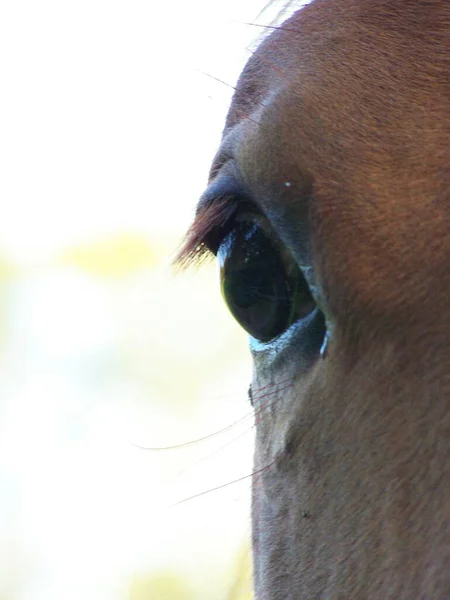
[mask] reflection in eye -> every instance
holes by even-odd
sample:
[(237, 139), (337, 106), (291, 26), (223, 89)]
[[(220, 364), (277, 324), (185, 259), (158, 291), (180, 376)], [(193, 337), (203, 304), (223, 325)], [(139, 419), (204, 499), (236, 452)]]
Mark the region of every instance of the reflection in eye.
[(222, 294), (231, 312), (243, 328), (252, 336), (262, 342), (268, 342), (281, 334), (296, 321), (307, 315), (316, 307), (305, 279), (292, 257), (288, 253), (260, 221), (254, 218), (236, 220), (234, 228), (225, 237), (219, 247), (217, 254), (219, 262)]

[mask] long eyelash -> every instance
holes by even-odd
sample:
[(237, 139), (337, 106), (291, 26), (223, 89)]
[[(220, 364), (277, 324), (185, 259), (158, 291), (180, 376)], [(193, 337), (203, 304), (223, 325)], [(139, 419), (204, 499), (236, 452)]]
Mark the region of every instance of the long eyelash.
[(233, 197), (227, 196), (217, 198), (204, 207), (200, 207), (198, 212), (182, 243), (181, 247), (176, 256), (173, 264), (183, 269), (195, 263), (199, 263), (204, 259), (216, 252), (224, 233), (224, 229), (231, 220), (237, 209), (237, 202)]

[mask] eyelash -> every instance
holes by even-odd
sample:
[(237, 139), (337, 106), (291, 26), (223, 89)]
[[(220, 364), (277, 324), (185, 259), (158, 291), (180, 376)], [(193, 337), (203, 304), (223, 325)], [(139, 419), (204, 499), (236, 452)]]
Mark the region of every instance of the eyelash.
[(256, 219), (261, 217), (261, 214), (252, 202), (245, 198), (223, 195), (212, 200), (206, 205), (200, 205), (197, 215), (182, 244), (181, 248), (175, 258), (174, 263), (182, 268), (201, 262), (209, 257), (216, 256), (219, 247), (225, 237), (236, 225), (243, 214), (255, 215)]
[(220, 245), (228, 234), (237, 227), (240, 222), (245, 221), (252, 220), (256, 222), (264, 222), (265, 218), (251, 201), (234, 198), (227, 201), (233, 204), (230, 208), (230, 213), (224, 221), (206, 233), (202, 242), (205, 245), (209, 252), (216, 256)]

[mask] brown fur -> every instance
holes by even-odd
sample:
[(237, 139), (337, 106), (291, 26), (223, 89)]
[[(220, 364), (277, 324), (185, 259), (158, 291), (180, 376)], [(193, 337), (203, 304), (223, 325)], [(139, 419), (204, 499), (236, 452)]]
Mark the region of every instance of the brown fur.
[[(253, 542), (256, 596), (257, 600), (404, 599), (450, 599), (450, 118), (450, 4), (445, 0), (317, 0), (300, 11), (264, 41), (244, 69), (228, 117), (221, 147), (215, 160), (207, 193), (199, 208), (200, 217), (214, 202), (214, 188), (222, 181), (219, 197), (226, 195), (228, 182), (239, 181), (270, 221), (282, 241), (299, 263), (312, 262), (324, 314), (333, 330), (326, 359), (306, 360), (300, 351), (280, 347), (270, 352), (255, 350), (254, 389), (290, 379), (293, 383), (257, 425), (253, 503)], [(188, 251), (199, 244), (209, 228), (197, 226)]]

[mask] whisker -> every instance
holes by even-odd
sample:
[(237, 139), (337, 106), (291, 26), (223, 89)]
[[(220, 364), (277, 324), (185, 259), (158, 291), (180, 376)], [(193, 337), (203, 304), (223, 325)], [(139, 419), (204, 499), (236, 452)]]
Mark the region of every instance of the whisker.
[(231, 84), (215, 76), (200, 69), (197, 69), (197, 71), (205, 76), (218, 82), (236, 91), (237, 88)]
[[(289, 81), (289, 71), (283, 72), (276, 63), (265, 56), (259, 54), (258, 59), (267, 65), (271, 68), (273, 72), (277, 74), (283, 82), (288, 83)], [(246, 51), (253, 56), (255, 53), (255, 51), (248, 47), (246, 47)]]
[(199, 465), (213, 457), (217, 456), (220, 452), (228, 447), (232, 444), (246, 435), (252, 431), (255, 425), (253, 425), (226, 443), (213, 450), (206, 455), (201, 458), (197, 461), (191, 464), (187, 467), (178, 472), (172, 480), (173, 481), (177, 478), (187, 473), (192, 470)]
[[(144, 446), (138, 444), (132, 443), (133, 446), (141, 450), (158, 452), (159, 451), (165, 451), (181, 449), (200, 443), (217, 436), (228, 431), (243, 421), (259, 413), (264, 410), (261, 406), (257, 411), (253, 411), (253, 410), (232, 423), (214, 432), (202, 437), (175, 445), (150, 447)], [(268, 396), (270, 396), (277, 392), (283, 391), (293, 385), (291, 384), (283, 387), (283, 383), (290, 381), (290, 378), (276, 384), (269, 384), (260, 388), (256, 392), (252, 392), (253, 398), (259, 400)], [(266, 392), (267, 388), (277, 386), (277, 390)], [(265, 392), (261, 394), (262, 390)]]
[(253, 394), (257, 396), (254, 397), (260, 398), (259, 394), (269, 388), (273, 388), (280, 385), (283, 385), (288, 382), (291, 381), (291, 377), (286, 378), (281, 380), (275, 383), (270, 383), (260, 387), (255, 390), (253, 390)]
[[(237, 91), (237, 87), (211, 74), (201, 70), (197, 71), (210, 78), (217, 82), (222, 84), (230, 88), (236, 92)], [(241, 111), (237, 111), (237, 114), (239, 114), (259, 126), (262, 124), (252, 119), (245, 114)], [(258, 101), (258, 104), (263, 107), (267, 109), (267, 105), (260, 101)], [(250, 50), (247, 51), (251, 52)]]
[(152, 451), (161, 451), (174, 450), (188, 447), (194, 445), (212, 438), (217, 436), (233, 428), (239, 423), (252, 416), (253, 412), (251, 412), (223, 428), (212, 433), (197, 439), (182, 443), (174, 445), (162, 447), (148, 447), (132, 444), (139, 449), (143, 450)]
[[(283, 2), (281, 8), (277, 12), (277, 16), (272, 20), (272, 24), (282, 18), (284, 19), (286, 14), (290, 10), (292, 6), (297, 4), (297, 0), (288, 0)], [(269, 0), (265, 6), (258, 13), (255, 18), (258, 19), (262, 17), (272, 6), (277, 4), (277, 0)]]
[(274, 463), (273, 462), (265, 467), (264, 467), (249, 474), (226, 483), (204, 491), (184, 499), (172, 505), (171, 508), (174, 508), (187, 502), (218, 490), (223, 489), (227, 487), (245, 480), (249, 478), (259, 474), (267, 470), (272, 467)]
[(295, 29), (292, 29), (280, 26), (261, 24), (252, 22), (248, 22), (237, 20), (232, 20), (231, 22), (236, 24), (254, 27), (266, 29), (271, 30), (275, 30), (288, 32), (299, 33), (299, 31)]
[[(187, 473), (202, 463), (208, 460), (219, 453), (226, 448), (249, 433), (254, 429), (256, 423), (261, 423), (263, 419), (258, 417), (259, 415), (272, 406), (280, 399), (278, 397), (272, 402), (267, 401), (258, 410), (243, 417), (230, 426), (230, 428), (250, 417), (255, 416), (255, 422), (247, 429), (226, 443), (208, 453), (208, 454), (177, 473), (173, 480)], [(292, 387), (292, 384), (289, 385), (276, 390), (259, 396), (259, 399), (269, 396), (273, 396), (275, 392), (280, 392)]]
[[(265, 413), (268, 414), (267, 410), (271, 408), (279, 401), (280, 397), (279, 394), (284, 391), (285, 391), (293, 386), (293, 383), (288, 385), (277, 389), (270, 393), (267, 393), (267, 396), (272, 396), (276, 394), (275, 400), (269, 401), (265, 401), (259, 409), (255, 411), (255, 423), (258, 424), (262, 422), (261, 415)], [(264, 397), (266, 396), (261, 396)]]

